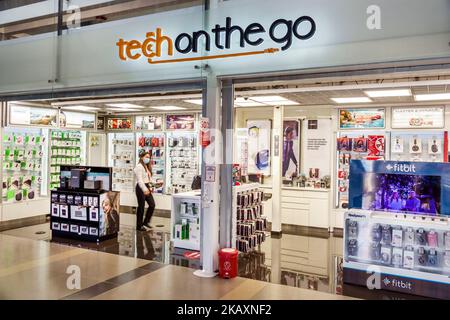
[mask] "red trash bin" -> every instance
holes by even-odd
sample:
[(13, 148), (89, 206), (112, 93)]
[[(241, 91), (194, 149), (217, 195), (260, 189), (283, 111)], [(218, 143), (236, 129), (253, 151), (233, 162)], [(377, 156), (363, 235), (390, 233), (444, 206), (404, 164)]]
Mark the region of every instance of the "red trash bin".
[(219, 251), (219, 276), (222, 278), (233, 278), (237, 276), (238, 270), (238, 250), (229, 248), (224, 248), (220, 250)]

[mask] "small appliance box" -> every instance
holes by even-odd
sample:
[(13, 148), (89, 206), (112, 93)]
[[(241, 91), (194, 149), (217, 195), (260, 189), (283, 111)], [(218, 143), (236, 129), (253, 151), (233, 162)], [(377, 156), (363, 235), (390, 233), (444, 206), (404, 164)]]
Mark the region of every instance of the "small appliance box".
[(96, 190), (101, 190), (102, 188), (102, 181), (98, 180), (85, 180), (84, 183), (84, 187), (85, 189)]
[(86, 171), (83, 169), (73, 169), (72, 168), (71, 173), (70, 187), (74, 189), (83, 189), (84, 187), (85, 175)]
[(189, 236), (190, 240), (199, 241), (200, 241), (200, 225), (198, 224), (189, 224)]

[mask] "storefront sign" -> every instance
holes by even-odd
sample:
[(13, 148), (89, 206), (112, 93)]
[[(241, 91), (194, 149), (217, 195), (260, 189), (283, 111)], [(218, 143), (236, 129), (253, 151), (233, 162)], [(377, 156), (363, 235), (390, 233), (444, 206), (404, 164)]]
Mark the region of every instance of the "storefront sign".
[(84, 129), (95, 129), (95, 122), (96, 118), (95, 114), (84, 113), (64, 111), (61, 111), (59, 115), (60, 128)]
[(444, 107), (422, 107), (418, 108), (392, 108), (392, 128), (400, 129), (423, 128), (430, 128), (439, 129), (444, 127)]
[(340, 129), (381, 129), (385, 128), (385, 109), (358, 109), (339, 109), (339, 125)]
[(166, 129), (169, 130), (194, 130), (195, 128), (195, 115), (193, 114), (188, 114), (180, 115), (176, 114), (178, 115), (166, 115)]
[(111, 118), (108, 118), (108, 129), (113, 130), (128, 130), (132, 129), (132, 122), (131, 117), (115, 117)]
[(9, 107), (9, 124), (14, 125), (25, 125), (42, 126), (57, 127), (57, 122), (58, 110), (56, 109), (33, 107), (11, 104)]
[(163, 117), (162, 115), (151, 115), (147, 116), (136, 116), (136, 129), (139, 130), (160, 130), (162, 129)]
[[(246, 28), (233, 24), (231, 17), (226, 17), (225, 25), (216, 24), (214, 28), (209, 31), (201, 30), (190, 33), (182, 33), (173, 38), (164, 33), (163, 28), (159, 27), (154, 31), (147, 32), (145, 39), (141, 41), (136, 39), (129, 40), (119, 39), (116, 44), (118, 48), (118, 56), (122, 61), (139, 59), (144, 56), (150, 64), (158, 64), (227, 58), (265, 54), (271, 54), (289, 49), (295, 40), (308, 40), (316, 33), (316, 22), (309, 16), (302, 16), (294, 20), (278, 19), (266, 28), (261, 23), (249, 23)], [(186, 57), (173, 59), (174, 51), (184, 55), (199, 52), (205, 44), (204, 50), (209, 53), (214, 46), (214, 51), (224, 51), (231, 48), (232, 37), (238, 37), (240, 48), (253, 47), (261, 47), (266, 44), (262, 34), (268, 34), (272, 44), (279, 47), (272, 47), (235, 53), (227, 53), (194, 57)]]

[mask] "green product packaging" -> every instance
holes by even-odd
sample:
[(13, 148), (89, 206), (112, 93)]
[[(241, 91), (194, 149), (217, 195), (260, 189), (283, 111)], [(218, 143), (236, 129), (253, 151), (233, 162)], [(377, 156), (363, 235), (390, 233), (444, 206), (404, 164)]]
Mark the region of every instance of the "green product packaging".
[(14, 201), (16, 192), (15, 191), (14, 189), (10, 188), (7, 191), (6, 195), (6, 199), (9, 203), (10, 202)]

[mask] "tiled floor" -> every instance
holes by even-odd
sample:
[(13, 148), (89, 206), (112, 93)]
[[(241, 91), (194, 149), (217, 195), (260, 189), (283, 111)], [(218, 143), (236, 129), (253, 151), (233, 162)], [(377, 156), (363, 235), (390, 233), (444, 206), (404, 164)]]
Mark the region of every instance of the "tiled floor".
[(310, 290), (291, 288), (239, 277), (231, 280), (217, 278), (199, 278), (193, 275), (192, 269), (129, 257), (62, 245), (52, 242), (22, 238), (2, 234), (0, 238), (0, 299), (165, 299), (169, 300), (190, 299), (351, 299), (346, 297), (317, 292)]
[[(41, 292), (36, 298), (59, 298), (69, 296), (74, 299), (83, 298), (107, 299), (112, 298), (168, 298), (181, 299), (185, 298), (250, 299), (320, 298), (337, 299), (347, 296), (369, 299), (413, 299), (417, 297), (381, 291), (372, 291), (359, 287), (344, 285), (342, 279), (342, 238), (328, 235), (298, 235), (283, 234), (282, 239), (270, 238), (256, 251), (239, 257), (239, 278), (228, 281), (219, 279), (205, 280), (192, 276), (193, 269), (200, 269), (200, 259), (187, 259), (184, 255), (186, 250), (170, 247), (170, 219), (157, 217), (152, 220), (153, 230), (149, 232), (135, 232), (135, 215), (121, 214), (121, 226), (118, 238), (105, 241), (98, 244), (57, 238), (52, 239), (48, 223), (35, 226), (11, 230), (1, 233), (5, 235), (45, 241), (33, 241), (17, 238), (8, 238), (7, 242), (0, 241), (0, 257), (8, 259), (0, 259), (0, 298), (4, 289), (13, 284), (12, 280), (3, 279), (2, 275), (13, 274), (13, 279), (24, 286), (18, 286), (24, 290), (26, 282), (36, 276), (43, 281), (35, 283), (36, 287), (55, 287), (56, 291), (52, 294)], [(78, 265), (84, 270), (82, 276), (82, 290), (91, 287), (89, 292), (76, 293), (65, 290), (54, 283), (66, 278), (65, 269), (68, 264)], [(152, 273), (140, 269), (143, 262), (154, 261)], [(165, 287), (164, 292), (148, 290), (148, 287), (160, 288)], [(30, 246), (30, 250), (23, 251), (22, 246)], [(33, 293), (24, 291), (25, 297), (29, 297)], [(14, 294), (18, 290), (5, 297), (16, 298)], [(155, 265), (165, 266), (160, 271)], [(194, 289), (207, 292), (197, 292), (193, 295)], [(118, 282), (125, 284), (119, 286), (114, 286)], [(132, 280), (125, 283), (123, 278)], [(26, 268), (31, 263), (30, 271)], [(307, 289), (298, 291), (295, 288)]]

